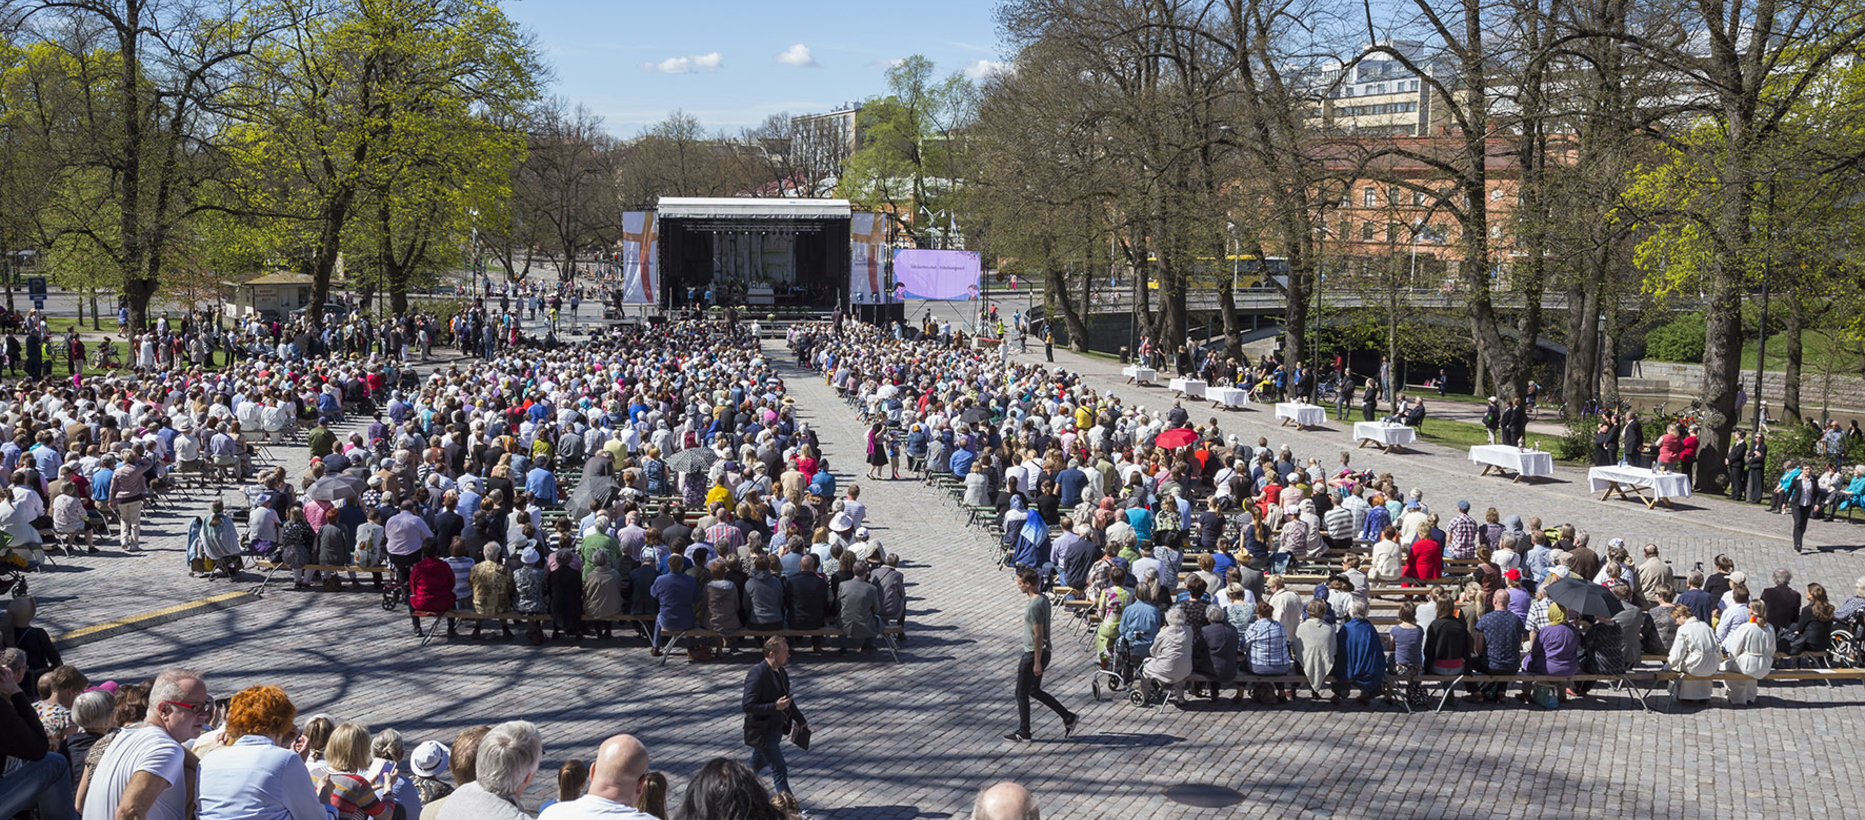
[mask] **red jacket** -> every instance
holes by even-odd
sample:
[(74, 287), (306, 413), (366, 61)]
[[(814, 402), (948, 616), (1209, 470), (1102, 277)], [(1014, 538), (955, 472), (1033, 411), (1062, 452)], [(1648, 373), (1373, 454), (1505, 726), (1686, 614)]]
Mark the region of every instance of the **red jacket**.
[(1442, 577), (1442, 547), (1438, 542), (1427, 537), (1420, 537), (1412, 543), (1411, 554), (1403, 573), (1405, 577), (1423, 580), (1434, 580)]
[(448, 611), (455, 607), (456, 600), (454, 595), (455, 573), (448, 564), (436, 558), (424, 558), (411, 567), (411, 582), (410, 603), (414, 611), (435, 613)]

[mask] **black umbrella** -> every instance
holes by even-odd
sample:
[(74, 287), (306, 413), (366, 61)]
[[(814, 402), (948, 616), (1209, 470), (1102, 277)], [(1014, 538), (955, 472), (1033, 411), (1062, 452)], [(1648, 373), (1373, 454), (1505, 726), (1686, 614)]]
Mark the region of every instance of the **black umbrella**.
[(681, 450), (668, 457), (665, 461), (669, 470), (678, 473), (694, 473), (706, 471), (719, 456), (709, 447), (694, 447)]
[(360, 477), (348, 474), (331, 474), (318, 479), (306, 491), (307, 497), (316, 500), (334, 501), (345, 498), (356, 499), (367, 489), (366, 481)]
[(969, 424), (982, 424), (988, 422), (991, 416), (990, 412), (986, 409), (980, 406), (974, 406), (963, 412), (960, 417), (960, 421)]
[(1543, 588), (1549, 600), (1562, 606), (1572, 615), (1590, 615), (1600, 618), (1610, 618), (1623, 608), (1623, 604), (1607, 587), (1572, 578), (1562, 578), (1549, 583)]

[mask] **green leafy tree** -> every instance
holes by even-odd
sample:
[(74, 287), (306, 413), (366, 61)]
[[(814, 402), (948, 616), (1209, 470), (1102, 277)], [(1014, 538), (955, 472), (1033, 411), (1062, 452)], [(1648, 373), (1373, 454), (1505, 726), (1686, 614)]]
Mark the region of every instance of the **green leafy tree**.
[(103, 258), (118, 270), (134, 328), (145, 326), (150, 302), (170, 264), (169, 253), (194, 216), (221, 206), (216, 200), (224, 163), (218, 126), (240, 66), (268, 39), (290, 24), (277, 5), (261, 0), (16, 0), (7, 5), (24, 32), (57, 49), (74, 94), (73, 127), (57, 139), (60, 172), (52, 177), (59, 184), (40, 218), (49, 243), (75, 241), (92, 245), (91, 258)]
[[(385, 287), (404, 310), (406, 289), (436, 241), (452, 241), (427, 230), (466, 224), (465, 211), (481, 206), (491, 213), (506, 189), (495, 183), (489, 192), (481, 177), (490, 174), (508, 182), (511, 167), (523, 153), (518, 132), (502, 125), (536, 95), (535, 82), (543, 71), (528, 40), (496, 6), (475, 0), (335, 0), (286, 4), (294, 24), (290, 37), (275, 38), (255, 60), (238, 108), (246, 116), (232, 128), (239, 210), (246, 216), (255, 243), (315, 279), (310, 315), (319, 317), (343, 250), (357, 240), (350, 224), (361, 208), (369, 207), (370, 225), (360, 230), (375, 237), (400, 224), (423, 236), (392, 254), (369, 240), (377, 277), (360, 282), (366, 294)], [(443, 257), (457, 262), (461, 254), (455, 249)]]
[(922, 247), (956, 247), (951, 210), (962, 176), (956, 162), (963, 128), (973, 119), (976, 89), (963, 73), (954, 73), (941, 80), (935, 78), (935, 65), (922, 55), (911, 56), (886, 70), (889, 94), (864, 102), (856, 121), (862, 144), (848, 159), (839, 188), (840, 194), (862, 208), (891, 213), (908, 225), (913, 242)]

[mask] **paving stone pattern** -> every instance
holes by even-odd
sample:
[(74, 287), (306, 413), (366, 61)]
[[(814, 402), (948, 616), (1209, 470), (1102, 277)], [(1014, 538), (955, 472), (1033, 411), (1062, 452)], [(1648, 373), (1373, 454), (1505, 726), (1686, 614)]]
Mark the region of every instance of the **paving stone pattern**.
[[(1859, 804), (1862, 766), (1851, 747), (1865, 687), (1765, 683), (1758, 708), (1661, 715), (1643, 713), (1627, 696), (1610, 693), (1551, 713), (1528, 707), (1455, 707), (1445, 714), (1406, 715), (1390, 707), (1339, 710), (1320, 704), (1139, 710), (1122, 701), (1094, 702), (1089, 693), (1090, 659), (1062, 618), (1047, 688), (1085, 717), (1079, 737), (1062, 741), (1059, 722), (1038, 705), (1035, 744), (1014, 745), (1000, 739), (1015, 723), (1013, 691), (1021, 601), (1009, 572), (994, 567), (989, 537), (965, 524), (948, 497), (914, 481), (862, 482), (876, 536), (904, 558), (911, 628), (898, 666), (879, 653), (858, 659), (797, 653), (792, 681), (817, 734), (812, 752), (789, 751), (793, 786), (815, 816), (842, 818), (965, 818), (977, 789), (1004, 778), (1026, 783), (1053, 817), (1460, 817), (1493, 815), (1714, 817), (1791, 803), (1803, 816), (1847, 816)], [(306, 715), (321, 712), (401, 731), (412, 740), (447, 739), (464, 726), (523, 717), (540, 723), (546, 739), (546, 766), (526, 798), (531, 807), (549, 795), (555, 767), (573, 756), (587, 760), (606, 735), (628, 731), (641, 737), (676, 787), (714, 755), (741, 758), (739, 696), (751, 651), (707, 665), (655, 664), (639, 638), (533, 647), (521, 641), (457, 639), (419, 647), (406, 616), (382, 612), (374, 592), (292, 592), (288, 583), (258, 600), (73, 648), (66, 656), (97, 680), (145, 678), (160, 668), (184, 663), (207, 672), (216, 695), (259, 683), (283, 684)], [(1860, 566), (1848, 548), (1796, 560), (1780, 537), (1782, 520), (1704, 500), (1673, 514), (1596, 501), (1564, 469), (1561, 482), (1535, 488), (1478, 478), (1461, 455), (1429, 446), (1398, 457), (1355, 450), (1355, 463), (1394, 471), (1442, 504), (1464, 492), (1475, 502), (1581, 522), (1603, 538), (1656, 539), (1681, 566), (1725, 550), (1753, 569), (1783, 563), (1843, 591)], [(34, 578), (55, 632), (230, 589), (186, 577), (180, 535), (205, 502), (176, 500), (153, 515), (149, 555), (73, 559), (63, 571)], [(862, 473), (861, 425), (820, 379), (790, 371), (800, 415), (819, 430), (843, 484)], [(1329, 457), (1346, 446), (1347, 431), (1281, 432), (1252, 412), (1222, 415), (1223, 428)], [(1224, 809), (1196, 809), (1167, 802), (1163, 789), (1187, 781), (1238, 789), (1244, 802)], [(1094, 379), (1154, 407), (1167, 405), (1160, 390), (1128, 390), (1094, 360), (1078, 360)], [(1844, 525), (1815, 525), (1821, 541), (1856, 540)], [(294, 474), (305, 458), (300, 447), (279, 451)], [(1752, 748), (1730, 766), (1728, 749)]]

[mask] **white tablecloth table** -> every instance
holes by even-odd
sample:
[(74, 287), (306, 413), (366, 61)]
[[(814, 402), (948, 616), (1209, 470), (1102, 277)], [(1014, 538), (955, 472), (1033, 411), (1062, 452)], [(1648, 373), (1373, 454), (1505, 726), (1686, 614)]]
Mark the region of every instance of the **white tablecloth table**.
[(1143, 367), (1136, 365), (1130, 365), (1122, 369), (1122, 374), (1128, 377), (1130, 381), (1142, 384), (1150, 384), (1155, 382), (1157, 374), (1156, 369)]
[(1206, 395), (1207, 383), (1201, 380), (1195, 379), (1177, 378), (1169, 381), (1169, 389), (1188, 397), (1202, 398)]
[(1326, 420), (1326, 410), (1320, 406), (1298, 402), (1282, 402), (1275, 405), (1275, 414), (1283, 426), (1293, 423), (1301, 428), (1322, 426)]
[(1481, 475), (1487, 475), (1494, 471), (1498, 473), (1515, 472), (1515, 481), (1519, 481), (1524, 477), (1547, 477), (1553, 475), (1553, 459), (1549, 452), (1537, 450), (1527, 450), (1507, 445), (1481, 445), (1470, 448), (1468, 460), (1484, 466)]
[(1591, 491), (1602, 492), (1601, 500), (1606, 500), (1616, 494), (1622, 499), (1630, 492), (1651, 508), (1661, 501), (1670, 507), (1669, 499), (1691, 496), (1689, 477), (1682, 473), (1658, 473), (1648, 468), (1625, 466), (1596, 466), (1589, 469), (1588, 476)]
[(1249, 403), (1247, 390), (1234, 387), (1208, 387), (1205, 391), (1205, 396), (1218, 405), (1224, 407), (1243, 407)]
[(1352, 435), (1362, 448), (1368, 443), (1373, 443), (1388, 451), (1414, 443), (1416, 439), (1416, 430), (1408, 426), (1381, 422), (1355, 422)]

